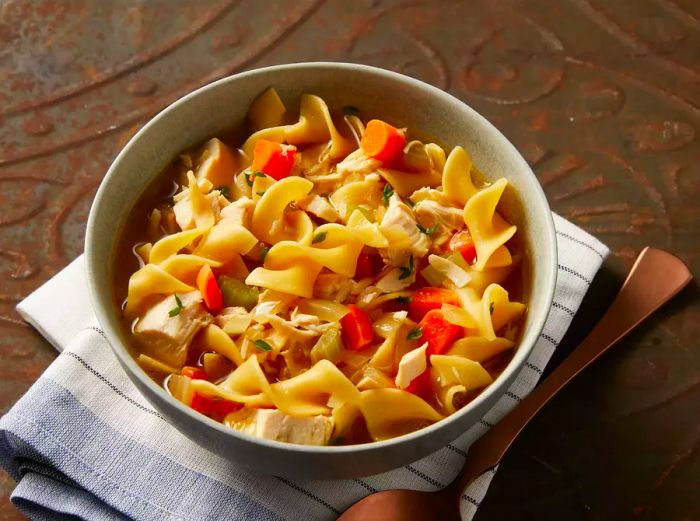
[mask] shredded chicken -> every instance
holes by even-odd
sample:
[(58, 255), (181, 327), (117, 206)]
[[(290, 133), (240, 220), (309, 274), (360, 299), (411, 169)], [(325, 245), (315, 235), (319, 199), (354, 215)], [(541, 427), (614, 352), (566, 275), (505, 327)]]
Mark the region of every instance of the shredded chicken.
[(316, 194), (312, 194), (298, 201), (297, 200), (297, 205), (302, 209), (328, 222), (337, 222), (340, 218), (340, 216), (336, 210), (327, 199)]
[(221, 219), (228, 219), (243, 227), (250, 228), (251, 218), (255, 204), (251, 199), (245, 196), (243, 196), (221, 209), (220, 213)]
[(464, 227), (463, 210), (452, 206), (447, 206), (435, 201), (429, 200), (425, 200), (417, 203), (413, 210), (420, 224), (425, 228), (430, 228), (436, 226), (442, 234), (449, 234)]
[(379, 290), (385, 293), (400, 291), (410, 286), (415, 280), (415, 273), (411, 273), (407, 276), (404, 276), (405, 272), (399, 268), (392, 268), (377, 281), (375, 285)]
[(382, 164), (379, 160), (366, 156), (360, 147), (336, 165), (337, 172), (346, 179), (351, 176), (355, 176), (359, 179), (362, 179), (367, 175), (377, 170)]
[(389, 241), (389, 247), (380, 249), (380, 253), (387, 264), (398, 266), (404, 265), (409, 255), (422, 257), (426, 255), (430, 246), (430, 241), (427, 236), (419, 231), (416, 220), (410, 208), (402, 202), (398, 195), (394, 194), (390, 199), (389, 206), (380, 223), (380, 229), (382, 233)]
[[(192, 204), (189, 194), (189, 188), (177, 195), (182, 195), (173, 206), (173, 210), (175, 217), (177, 223), (183, 231), (195, 228), (195, 222), (193, 213)], [(211, 205), (214, 211), (215, 217), (218, 218), (221, 208), (218, 191), (214, 190), (204, 196)]]

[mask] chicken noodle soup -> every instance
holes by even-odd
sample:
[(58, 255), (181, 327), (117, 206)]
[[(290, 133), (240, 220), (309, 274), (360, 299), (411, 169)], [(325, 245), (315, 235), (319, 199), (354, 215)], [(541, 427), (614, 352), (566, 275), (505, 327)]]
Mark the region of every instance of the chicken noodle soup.
[(458, 146), (447, 153), (440, 145), (419, 141), (413, 129), (399, 128), (353, 109), (331, 112), (321, 97), (302, 95), (298, 117), (291, 116), (273, 88), (266, 91), (250, 106), (248, 137), (222, 136), (181, 154), (133, 211), (122, 238), (122, 248), (140, 264), (119, 263), (115, 270), (130, 277), (116, 284), (127, 297), (122, 310), (139, 364), (178, 400), (214, 420), (250, 435), (287, 442), (316, 445), (361, 443), (399, 436), (443, 419), (465, 405), (493, 381), (511, 357), (525, 305), (517, 301), (522, 262), (516, 249), (516, 228), (496, 211), (508, 181), (498, 178), (488, 183), (475, 174), (468, 151)]

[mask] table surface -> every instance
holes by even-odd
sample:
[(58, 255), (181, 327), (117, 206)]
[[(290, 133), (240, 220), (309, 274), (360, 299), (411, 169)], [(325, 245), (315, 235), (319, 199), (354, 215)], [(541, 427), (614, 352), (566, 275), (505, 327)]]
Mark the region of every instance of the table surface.
[[(700, 263), (700, 2), (693, 0), (366, 1), (213, 1), (6, 1), (0, 2), (0, 357), (0, 409), (6, 412), (57, 356), (50, 346), (20, 319), (13, 306), (82, 252), (85, 225), (92, 198), (111, 160), (137, 129), (162, 107), (202, 84), (238, 71), (279, 63), (323, 60), (360, 62), (397, 70), (449, 91), (486, 116), (520, 149), (543, 185), (552, 208), (608, 243), (612, 252), (554, 362), (575, 346), (604, 310), (638, 252), (647, 244), (674, 251), (698, 274)], [(577, 379), (540, 413), (507, 455), (477, 516), (478, 521), (541, 519), (593, 520), (644, 519), (700, 520), (700, 298), (695, 284)], [(0, 521), (23, 518), (8, 500), (14, 484), (6, 474), (0, 474)]]

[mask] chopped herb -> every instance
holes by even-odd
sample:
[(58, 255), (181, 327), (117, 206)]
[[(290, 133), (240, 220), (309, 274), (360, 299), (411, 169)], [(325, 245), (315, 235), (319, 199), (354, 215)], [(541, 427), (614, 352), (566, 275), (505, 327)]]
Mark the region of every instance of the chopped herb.
[(314, 236), (312, 240), (312, 244), (318, 243), (324, 241), (327, 235), (327, 232), (322, 232), (315, 235)]
[(177, 294), (174, 295), (176, 302), (176, 307), (170, 310), (168, 314), (169, 314), (169, 317), (174, 317), (180, 314), (180, 313), (183, 308), (182, 302), (180, 298), (179, 298)]
[(248, 186), (252, 187), (253, 185), (254, 177), (264, 177), (267, 175), (262, 172), (256, 171), (257, 172), (249, 173), (245, 173), (245, 179)]
[(418, 228), (420, 232), (428, 236), (430, 236), (435, 232), (437, 228), (437, 224), (427, 228), (424, 227), (419, 224), (417, 224), (417, 228)]
[(413, 200), (407, 199), (406, 202), (407, 205), (412, 208), (416, 206), (414, 205), (417, 204), (412, 201)]
[(494, 302), (490, 302), (489, 304), (489, 308), (490, 314), (493, 314), (494, 310)]
[(384, 187), (382, 195), (383, 197), (385, 207), (389, 205), (389, 201), (393, 194), (394, 194), (394, 190), (388, 182)]
[(257, 192), (256, 193), (257, 195), (261, 197), (265, 194), (265, 190)]
[(264, 262), (266, 256), (270, 249), (270, 248), (264, 245), (262, 245), (261, 251), (259, 255), (259, 258), (260, 262)]
[(342, 110), (345, 115), (352, 116), (359, 116), (360, 111), (357, 107), (353, 106), (344, 106)]
[(229, 197), (230, 193), (230, 188), (226, 186), (222, 186), (215, 188), (215, 189), (219, 191), (221, 195), (227, 198)]
[(401, 275), (399, 276), (399, 280), (403, 280), (412, 276), (414, 271), (414, 260), (412, 254), (409, 258), (408, 266), (399, 268), (401, 272)]
[(407, 296), (399, 296), (394, 299), (397, 303), (402, 304), (410, 304), (411, 302), (411, 297)]
[(423, 333), (423, 330), (417, 327), (413, 328), (407, 335), (407, 340), (415, 340), (420, 339)]
[(268, 343), (262, 339), (258, 339), (253, 342), (255, 346), (259, 349), (263, 351), (268, 352), (272, 351), (272, 346)]

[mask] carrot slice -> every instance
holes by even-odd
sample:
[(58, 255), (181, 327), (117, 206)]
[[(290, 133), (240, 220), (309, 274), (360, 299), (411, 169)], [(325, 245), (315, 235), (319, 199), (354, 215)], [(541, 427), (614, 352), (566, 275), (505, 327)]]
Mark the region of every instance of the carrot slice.
[(398, 129), (381, 120), (375, 119), (368, 122), (363, 136), (360, 145), (364, 153), (368, 156), (379, 160), (383, 162), (389, 162), (398, 156), (402, 151), (406, 143), (406, 139), (403, 133)]
[(374, 337), (374, 334), (369, 316), (363, 310), (352, 304), (348, 304), (349, 312), (341, 318), (340, 323), (345, 347), (352, 351), (361, 351), (371, 343)]
[(294, 145), (287, 145), (274, 142), (264, 139), (259, 139), (255, 144), (253, 154), (252, 170), (255, 172), (262, 172), (277, 180), (284, 178), (289, 176), (294, 166), (297, 149)]
[(429, 311), (436, 309), (440, 309), (444, 303), (455, 305), (459, 305), (458, 299), (455, 293), (449, 289), (433, 287), (424, 287), (417, 290), (413, 293), (409, 307), (409, 314), (412, 319), (419, 322)]
[(202, 296), (207, 308), (212, 311), (220, 311), (223, 307), (223, 296), (209, 264), (203, 265), (198, 274), (196, 280), (196, 284)]

